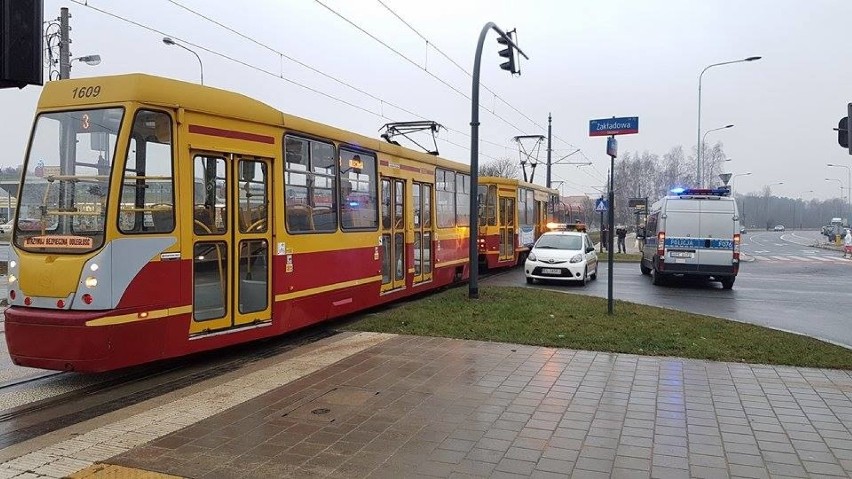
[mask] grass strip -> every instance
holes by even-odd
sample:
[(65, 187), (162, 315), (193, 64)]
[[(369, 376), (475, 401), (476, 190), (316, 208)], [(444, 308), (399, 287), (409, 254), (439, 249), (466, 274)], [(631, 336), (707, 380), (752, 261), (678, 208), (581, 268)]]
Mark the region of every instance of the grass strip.
[(610, 352), (754, 363), (829, 368), (852, 369), (852, 350), (807, 337), (738, 322), (661, 308), (620, 301), (616, 301), (614, 316), (606, 315), (606, 299), (527, 288), (488, 286), (480, 288), (480, 300), (467, 299), (467, 288), (455, 288), (409, 301), (381, 311), (368, 314), (342, 327), (349, 330), (433, 336)]

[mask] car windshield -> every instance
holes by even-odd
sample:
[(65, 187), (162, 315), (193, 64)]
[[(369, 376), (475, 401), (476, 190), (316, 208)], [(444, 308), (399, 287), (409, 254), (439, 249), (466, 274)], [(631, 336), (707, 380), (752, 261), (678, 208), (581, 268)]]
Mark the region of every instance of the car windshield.
[(123, 108), (111, 108), (48, 113), (40, 115), (36, 121), (20, 194), (17, 229), (15, 240), (17, 246), (27, 250), (67, 252), (85, 252), (98, 248), (103, 244), (106, 206), (118, 132), (123, 115)]
[(581, 236), (573, 235), (543, 235), (535, 245), (535, 248), (542, 249), (578, 250), (581, 250), (583, 242)]

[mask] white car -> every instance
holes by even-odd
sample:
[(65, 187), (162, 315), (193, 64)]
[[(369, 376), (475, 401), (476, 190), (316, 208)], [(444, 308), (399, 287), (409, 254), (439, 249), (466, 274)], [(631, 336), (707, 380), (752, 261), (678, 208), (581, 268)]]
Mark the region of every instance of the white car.
[(14, 220), (11, 220), (5, 223), (1, 224), (0, 225), (0, 233), (7, 234), (11, 233), (11, 232), (14, 227)]
[(598, 270), (598, 260), (593, 244), (585, 232), (563, 231), (551, 231), (543, 234), (536, 242), (530, 251), (524, 266), (527, 284), (532, 284), (536, 279), (545, 280), (572, 281), (585, 285), (587, 281), (596, 279)]

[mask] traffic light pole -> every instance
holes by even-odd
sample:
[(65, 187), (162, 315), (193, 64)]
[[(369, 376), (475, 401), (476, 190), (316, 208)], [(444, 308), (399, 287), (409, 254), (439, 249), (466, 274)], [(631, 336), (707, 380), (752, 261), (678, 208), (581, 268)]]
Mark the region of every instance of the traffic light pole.
[[(614, 216), (615, 205), (614, 200), (614, 164), (615, 154), (610, 154), (611, 164), (609, 179), (608, 210), (609, 233), (607, 238), (608, 250), (608, 294), (607, 311), (609, 315), (614, 314), (613, 285), (614, 253), (613, 255), (615, 233)], [(614, 136), (610, 136), (610, 139), (614, 140)]]
[(478, 186), (479, 125), (480, 69), (482, 52), (485, 39), (489, 30), (496, 31), (509, 47), (516, 49), (518, 53), (529, 59), (515, 44), (510, 37), (492, 22), (488, 22), (482, 29), (477, 46), (472, 77), (471, 112), (471, 149), (470, 170), (472, 194), (470, 196), (469, 221), (470, 225), (469, 234), (469, 299), (479, 299), (478, 280), (478, 225), (479, 221)]

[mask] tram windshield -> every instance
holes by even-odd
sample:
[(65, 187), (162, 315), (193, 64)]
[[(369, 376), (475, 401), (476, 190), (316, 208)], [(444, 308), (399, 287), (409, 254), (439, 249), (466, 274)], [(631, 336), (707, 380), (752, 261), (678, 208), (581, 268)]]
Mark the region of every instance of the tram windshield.
[(85, 252), (98, 248), (103, 244), (107, 201), (111, 174), (115, 156), (116, 141), (124, 112), (123, 108), (110, 108), (49, 113), (40, 114), (37, 118), (18, 202), (15, 242), (17, 246), (27, 250), (59, 252)]

